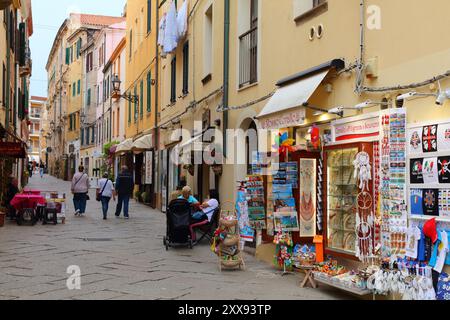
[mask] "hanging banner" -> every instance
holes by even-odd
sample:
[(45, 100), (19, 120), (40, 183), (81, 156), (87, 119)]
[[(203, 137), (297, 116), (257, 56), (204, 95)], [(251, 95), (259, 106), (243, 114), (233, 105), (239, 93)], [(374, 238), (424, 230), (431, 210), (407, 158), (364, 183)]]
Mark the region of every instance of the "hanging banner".
[(153, 176), (153, 152), (151, 151), (149, 151), (145, 153), (145, 184), (150, 185), (154, 182), (152, 182)]
[(316, 234), (316, 168), (317, 164), (315, 159), (300, 159), (300, 229), (300, 237), (314, 237)]

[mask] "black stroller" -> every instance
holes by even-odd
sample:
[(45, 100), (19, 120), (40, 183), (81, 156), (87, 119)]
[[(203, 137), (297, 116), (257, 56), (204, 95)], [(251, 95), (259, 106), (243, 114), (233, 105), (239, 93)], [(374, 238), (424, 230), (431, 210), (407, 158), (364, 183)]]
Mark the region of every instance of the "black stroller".
[(176, 247), (187, 246), (192, 249), (193, 247), (193, 243), (190, 232), (191, 212), (191, 207), (188, 201), (184, 199), (175, 199), (170, 203), (166, 214), (167, 218), (167, 227), (166, 236), (162, 239), (167, 251), (171, 247)]

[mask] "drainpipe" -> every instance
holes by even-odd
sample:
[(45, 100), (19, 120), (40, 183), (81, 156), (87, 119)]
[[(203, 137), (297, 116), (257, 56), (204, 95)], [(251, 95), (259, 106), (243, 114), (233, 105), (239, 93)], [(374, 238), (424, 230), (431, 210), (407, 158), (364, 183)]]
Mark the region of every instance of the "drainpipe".
[(365, 0), (360, 0), (360, 57), (358, 65), (357, 77), (356, 82), (356, 93), (361, 96), (364, 80), (364, 60), (365, 44), (364, 46), (365, 38)]
[(7, 61), (6, 70), (6, 97), (5, 101), (6, 107), (5, 124), (5, 128), (8, 129), (9, 127), (9, 122), (10, 94), (10, 50), (9, 46), (10, 42), (10, 24), (11, 26), (10, 17), (10, 10), (8, 7), (5, 12), (6, 14), (6, 19), (7, 27), (6, 34), (7, 32), (6, 40), (6, 44), (7, 52), (6, 57)]
[(224, 59), (223, 82), (223, 109), (225, 110), (223, 113), (223, 152), (225, 157), (227, 157), (227, 143), (226, 132), (228, 128), (229, 119), (228, 117), (229, 95), (229, 53), (230, 31), (230, 0), (225, 0), (224, 3), (225, 8), (224, 9)]
[[(160, 0), (156, 0), (156, 31), (155, 54), (156, 59), (155, 72), (155, 106), (154, 110), (155, 114), (155, 145), (154, 149), (155, 153), (154, 155), (153, 153), (152, 166), (154, 173), (158, 172), (160, 168), (155, 168), (155, 163), (154, 159), (155, 155), (159, 160), (159, 146), (160, 148), (159, 138), (159, 134), (160, 128), (158, 128), (158, 117), (159, 109), (158, 111), (159, 95), (159, 52), (158, 48), (159, 30), (159, 20)], [(157, 206), (156, 196), (159, 190), (158, 190), (160, 186), (158, 180), (160, 175), (153, 174), (153, 191), (154, 191), (152, 196), (153, 200), (153, 204), (156, 209)], [(158, 160), (158, 166), (159, 162)], [(158, 186), (158, 188), (155, 187)]]

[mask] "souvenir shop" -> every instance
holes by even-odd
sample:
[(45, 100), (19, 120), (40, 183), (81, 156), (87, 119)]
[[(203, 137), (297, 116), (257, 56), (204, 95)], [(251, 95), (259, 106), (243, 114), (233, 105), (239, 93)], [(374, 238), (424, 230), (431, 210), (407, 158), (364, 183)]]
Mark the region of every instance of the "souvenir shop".
[(274, 243), (273, 265), (285, 273), (311, 268), (313, 283), (335, 287), (359, 296), (413, 300), (449, 300), (450, 278), (446, 271), (450, 262), (448, 239), (450, 228), (450, 120), (446, 122), (408, 126), (406, 109), (398, 108), (336, 120), (330, 123), (326, 130), (314, 126), (309, 129), (310, 136), (306, 146), (299, 146), (291, 130), (283, 130), (272, 139), (279, 152), (258, 154), (254, 159), (251, 173), (238, 187), (236, 209), (238, 214), (241, 239), (264, 244)]

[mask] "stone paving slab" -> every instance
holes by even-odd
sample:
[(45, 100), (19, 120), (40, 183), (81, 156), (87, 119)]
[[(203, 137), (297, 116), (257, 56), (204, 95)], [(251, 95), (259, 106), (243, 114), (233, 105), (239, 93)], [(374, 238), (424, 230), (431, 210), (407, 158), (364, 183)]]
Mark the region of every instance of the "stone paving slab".
[[(281, 277), (280, 272), (248, 255), (245, 256), (246, 271), (219, 271), (216, 256), (211, 253), (207, 242), (192, 249), (185, 248), (165, 250), (162, 243), (166, 221), (164, 214), (131, 200), (130, 220), (118, 219), (112, 216), (116, 204), (111, 200), (108, 220), (102, 221), (101, 204), (94, 200), (89, 201), (86, 217), (79, 218), (73, 215), (73, 206), (69, 189), (71, 184), (46, 175), (44, 179), (33, 177), (30, 182), (29, 187), (43, 190), (56, 189), (69, 195), (67, 202), (66, 224), (25, 226), (20, 227), (8, 220), (0, 232), (0, 300), (15, 299), (51, 299), (91, 299), (135, 300), (150, 299), (192, 299), (196, 300), (209, 299), (223, 300), (252, 299), (348, 299), (352, 297), (332, 288), (309, 289), (299, 287), (300, 275)], [(70, 290), (65, 286), (69, 275), (66, 268), (75, 264), (81, 268), (81, 290)], [(95, 200), (95, 190), (90, 190), (90, 198)]]

